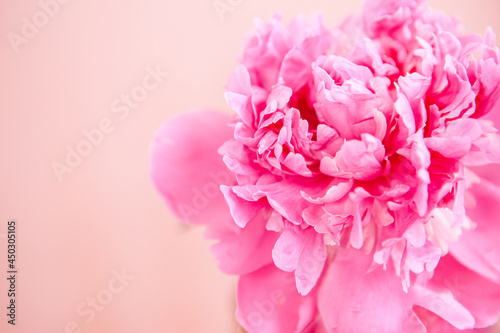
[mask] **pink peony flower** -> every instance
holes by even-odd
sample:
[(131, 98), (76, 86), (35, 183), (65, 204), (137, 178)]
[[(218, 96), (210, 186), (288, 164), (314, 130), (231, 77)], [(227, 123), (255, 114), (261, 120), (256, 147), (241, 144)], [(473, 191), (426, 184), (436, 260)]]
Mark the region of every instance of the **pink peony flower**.
[(361, 13), (332, 30), (324, 28), (321, 17), (297, 18), (286, 28), (276, 15), (268, 24), (257, 20), (256, 33), (247, 42), (238, 67), (230, 77), (225, 96), (236, 117), (213, 111), (193, 111), (169, 120), (157, 133), (152, 146), (152, 179), (172, 211), (185, 223), (206, 226), (207, 237), (220, 241), (212, 248), (223, 272), (240, 276), (237, 297), (237, 319), (247, 332), (451, 332), (485, 328), (494, 324), (500, 316), (500, 191), (500, 175), (495, 169), (500, 161), (500, 140), (493, 123), (500, 120), (500, 53), (490, 29), (482, 36), (464, 34), (455, 20), (422, 5), (420, 0), (369, 0)]

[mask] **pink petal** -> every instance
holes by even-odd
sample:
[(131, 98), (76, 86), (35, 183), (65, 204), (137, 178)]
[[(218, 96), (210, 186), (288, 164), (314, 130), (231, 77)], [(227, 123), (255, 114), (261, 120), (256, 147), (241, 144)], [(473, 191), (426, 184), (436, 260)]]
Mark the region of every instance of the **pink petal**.
[(239, 227), (244, 228), (247, 224), (259, 211), (265, 207), (265, 203), (259, 202), (252, 202), (245, 200), (241, 198), (233, 191), (231, 187), (222, 185), (220, 188), (229, 207), (232, 216), (235, 222)]
[(237, 307), (236, 316), (239, 322), (245, 329), (249, 333), (302, 333), (312, 322), (316, 314), (316, 305), (315, 292), (305, 297), (301, 296), (297, 291), (295, 286), (293, 274), (281, 271), (272, 264), (253, 273), (241, 277), (238, 284), (237, 299)]
[(415, 304), (431, 311), (439, 316), (455, 327), (462, 330), (465, 329), (470, 329), (474, 327), (475, 321), (471, 313), (460, 303), (454, 298), (451, 292), (443, 291), (439, 292), (417, 286), (412, 288), (411, 295), (416, 299)]
[(350, 236), (350, 242), (352, 246), (356, 249), (360, 249), (363, 245), (364, 240), (363, 233), (363, 226), (361, 216), (361, 214), (359, 214), (359, 207), (358, 210), (353, 220), (351, 233)]
[(395, 110), (400, 117), (399, 120), (400, 127), (404, 128), (404, 132), (406, 137), (411, 135), (415, 133), (416, 129), (415, 118), (413, 111), (407, 97), (402, 93), (401, 89), (397, 86), (398, 91), (397, 96), (398, 97), (394, 105)]
[(303, 240), (304, 235), (301, 232), (297, 231), (293, 228), (286, 228), (283, 232), (276, 243), (272, 252), (273, 259), (277, 267), (287, 272), (291, 272), (295, 270), (298, 264), (300, 255), (304, 247)]
[(314, 229), (302, 230), (296, 229), (299, 227), (286, 227), (277, 242), (272, 252), (274, 261), (277, 267), (288, 272), (295, 271), (296, 282), (299, 293), (303, 295), (307, 295), (315, 285), (321, 274), (326, 260), (326, 250), (323, 241), (322, 235), (315, 232)]
[(326, 328), (330, 332), (342, 333), (361, 332), (374, 332), (395, 333), (404, 332), (425, 333), (426, 329), (411, 309), (411, 301), (403, 291), (399, 282), (390, 271), (385, 271), (380, 268), (367, 273), (373, 257), (365, 254), (361, 251), (339, 249), (333, 262), (330, 266), (319, 290), (319, 309)]
[(346, 181), (339, 178), (337, 178), (329, 184), (326, 188), (326, 192), (320, 193), (318, 198), (314, 198), (303, 191), (301, 191), (302, 196), (308, 201), (312, 203), (319, 204), (334, 202), (339, 200), (343, 197), (350, 191), (354, 183), (351, 179)]
[(255, 119), (251, 99), (252, 93), (250, 77), (246, 68), (242, 64), (234, 69), (230, 77), (230, 78), (225, 95), (228, 106), (232, 108), (241, 118), (246, 125), (253, 126)]
[(284, 217), (294, 224), (302, 224), (302, 211), (311, 205), (304, 199), (300, 193), (300, 189), (304, 187), (300, 183), (292, 184), (285, 182), (270, 185), (263, 189), (271, 206)]
[(229, 185), (235, 182), (234, 177), (227, 169), (217, 153), (217, 149), (227, 140), (232, 137), (232, 130), (227, 124), (231, 118), (224, 114), (213, 111), (202, 110), (185, 113), (170, 119), (156, 132), (154, 140), (150, 147), (151, 161), (151, 179), (169, 207), (184, 223), (215, 225), (220, 219), (227, 219), (229, 211), (219, 188), (220, 184)]
[(340, 150), (333, 159), (327, 156), (321, 160), (320, 169), (322, 173), (330, 176), (346, 178), (353, 178), (359, 180), (372, 180), (378, 176), (382, 171), (381, 163), (384, 157), (385, 153), (384, 147), (379, 139), (367, 133), (361, 135), (362, 140), (350, 140), (345, 142)]
[(225, 140), (232, 137), (231, 128), (226, 125), (230, 117), (218, 112), (202, 110), (185, 113), (169, 120), (159, 129), (151, 146), (151, 178), (167, 204), (184, 223), (208, 225), (206, 236), (220, 240), (212, 249), (221, 270), (229, 274), (245, 274), (272, 262), (271, 251), (278, 237), (278, 233), (265, 231), (266, 212), (262, 211), (249, 222), (245, 229), (241, 230), (234, 222), (220, 189), (220, 185), (231, 185), (235, 182), (234, 177), (227, 170), (217, 150)]
[(290, 152), (282, 163), (285, 166), (292, 171), (298, 174), (299, 175), (306, 177), (312, 177), (312, 173), (307, 166), (306, 163), (304, 156), (300, 154), (291, 153)]
[(305, 237), (304, 247), (299, 260), (295, 273), (297, 289), (301, 295), (307, 295), (316, 284), (320, 277), (324, 267), (327, 258), (325, 246), (323, 242), (323, 236), (317, 233), (312, 229), (308, 229), (308, 231), (304, 231)]
[(467, 329), (463, 330), (456, 328), (440, 317), (432, 312), (419, 306), (415, 306), (414, 309), (419, 318), (424, 324), (427, 330), (427, 333), (498, 333), (493, 329), (491, 327), (486, 329)]
[(471, 142), (470, 138), (466, 137), (431, 137), (425, 139), (425, 143), (428, 148), (433, 150), (448, 158), (454, 158), (458, 159), (466, 156), (469, 152), (471, 148)]
[(219, 243), (212, 246), (212, 251), (215, 257), (219, 262), (219, 269), (226, 274), (247, 274), (271, 263), (272, 259), (271, 252), (277, 239), (279, 234), (275, 232), (266, 230), (265, 226), (269, 218), (270, 214), (267, 210), (262, 210), (242, 229), (238, 228), (232, 231), (231, 227), (235, 225), (232, 218), (221, 221), (219, 226), (208, 228), (205, 234), (207, 238), (216, 239), (220, 239)]
[[(300, 44), (291, 49), (284, 59), (280, 69), (280, 77), (283, 78), (285, 84), (290, 87), (295, 91), (299, 90), (302, 87), (311, 79), (312, 75), (311, 63), (315, 61), (317, 57), (323, 54), (330, 46), (332, 41), (329, 31), (325, 29), (320, 32), (320, 34), (308, 37)], [(322, 18), (318, 18), (319, 21)]]
[[(433, 286), (451, 292), (454, 298), (458, 301), (471, 313), (475, 320), (475, 327), (484, 327), (492, 325), (500, 318), (500, 284), (492, 282), (461, 265), (453, 257), (448, 255), (443, 258), (437, 268), (431, 282)], [(451, 301), (450, 297), (444, 299), (442, 303), (435, 304), (436, 309), (438, 307), (445, 311), (449, 306)]]
[(270, 93), (267, 99), (267, 103), (268, 105), (272, 103), (274, 101), (276, 101), (277, 105), (276, 105), (278, 109), (282, 109), (287, 105), (290, 100), (290, 99), (293, 94), (293, 92), (291, 88), (284, 85), (279, 85), (275, 87), (274, 87), (272, 91)]
[(451, 254), (463, 265), (472, 270), (497, 283), (500, 283), (500, 244), (496, 238), (500, 233), (500, 224), (497, 217), (500, 216), (500, 188), (487, 180), (482, 179), (479, 184), (475, 184), (467, 191), (474, 196), (474, 206), (466, 205), (467, 214), (473, 222), (477, 224), (477, 228), (473, 230), (465, 230), (457, 243), (452, 241), (449, 245)]

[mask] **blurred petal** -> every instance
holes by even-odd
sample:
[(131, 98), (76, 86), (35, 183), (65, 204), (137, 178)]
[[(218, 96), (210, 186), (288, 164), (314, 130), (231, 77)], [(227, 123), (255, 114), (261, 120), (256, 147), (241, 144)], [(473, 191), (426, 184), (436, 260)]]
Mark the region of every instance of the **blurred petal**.
[(221, 219), (227, 218), (229, 211), (219, 187), (223, 184), (230, 185), (235, 182), (234, 176), (228, 171), (217, 150), (224, 142), (232, 137), (233, 130), (227, 125), (231, 117), (219, 112), (204, 110), (188, 112), (170, 119), (160, 127), (150, 148), (151, 164), (150, 176), (154, 184), (171, 210), (185, 223), (192, 224), (205, 224), (210, 225), (216, 223)]
[(249, 333), (302, 333), (306, 327), (310, 325), (316, 315), (316, 306), (315, 291), (307, 296), (302, 296), (297, 292), (293, 273), (284, 272), (273, 265), (269, 265), (259, 270), (247, 275), (241, 277), (238, 284), (238, 303), (236, 315), (239, 322), (245, 329)]

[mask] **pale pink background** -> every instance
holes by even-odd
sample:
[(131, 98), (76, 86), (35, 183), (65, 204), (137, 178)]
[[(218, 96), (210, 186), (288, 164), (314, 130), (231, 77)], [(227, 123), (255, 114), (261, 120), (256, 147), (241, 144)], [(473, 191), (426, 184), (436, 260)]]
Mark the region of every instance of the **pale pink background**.
[[(148, 147), (156, 128), (166, 119), (188, 108), (205, 107), (227, 110), (223, 96), (223, 88), (254, 17), (269, 18), (274, 11), (281, 11), (287, 21), (300, 12), (324, 11), (328, 25), (338, 24), (343, 16), (360, 9), (362, 0), (339, 1), (331, 0), (290, 1), (244, 0), (220, 20), (210, 0), (183, 1), (135, 0), (73, 0), (61, 7), (59, 13), (15, 54), (7, 38), (9, 32), (20, 33), (23, 17), (31, 18), (40, 8), (36, 0), (0, 0), (0, 310), (6, 306), (6, 245), (1, 233), (5, 233), (7, 219), (17, 219), (19, 235), (18, 325), (14, 328), (6, 325), (5, 309), (0, 311), (0, 332), (61, 333), (68, 322), (76, 321), (84, 332), (156, 333), (163, 332), (205, 332), (228, 333), (237, 331), (233, 316), (235, 278), (221, 275), (209, 252), (209, 243), (202, 238), (202, 230), (183, 228), (167, 210), (148, 178)], [(433, 0), (430, 4), (449, 13), (461, 16), (468, 31), (483, 32), (488, 24), (500, 33), (500, 2), (496, 0)], [(83, 137), (82, 130), (95, 128), (103, 118), (111, 118), (115, 127), (82, 163), (59, 182), (50, 166), (53, 161), (64, 162), (67, 144), (74, 148)], [(111, 102), (142, 82), (146, 68), (158, 64), (171, 74), (155, 91), (123, 121), (111, 112)], [(78, 305), (103, 290), (112, 278), (112, 269), (123, 269), (136, 278), (88, 324), (76, 312)]]

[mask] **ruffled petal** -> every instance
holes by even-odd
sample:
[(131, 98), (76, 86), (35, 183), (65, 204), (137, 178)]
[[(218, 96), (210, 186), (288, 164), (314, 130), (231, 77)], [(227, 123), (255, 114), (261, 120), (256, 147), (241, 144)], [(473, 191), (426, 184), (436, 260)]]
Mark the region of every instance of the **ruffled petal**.
[(299, 293), (303, 295), (308, 294), (315, 285), (321, 275), (327, 256), (322, 236), (311, 229), (304, 231), (299, 230), (295, 225), (290, 227), (286, 227), (277, 242), (272, 252), (274, 261), (277, 267), (285, 271), (290, 272), (295, 271), (296, 282)]

